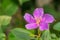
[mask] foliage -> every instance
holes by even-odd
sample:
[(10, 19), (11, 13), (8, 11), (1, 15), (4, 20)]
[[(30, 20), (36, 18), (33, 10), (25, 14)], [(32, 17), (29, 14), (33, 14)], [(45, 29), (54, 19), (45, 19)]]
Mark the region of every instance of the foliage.
[(55, 24), (53, 28), (54, 29), (60, 31), (60, 22), (59, 22)]

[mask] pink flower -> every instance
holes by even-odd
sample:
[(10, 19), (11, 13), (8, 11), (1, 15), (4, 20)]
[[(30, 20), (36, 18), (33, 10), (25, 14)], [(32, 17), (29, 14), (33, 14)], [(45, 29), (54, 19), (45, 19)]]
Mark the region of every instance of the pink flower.
[(49, 14), (44, 14), (44, 12), (43, 8), (36, 8), (33, 13), (33, 16), (28, 13), (25, 13), (24, 18), (24, 19), (29, 23), (25, 25), (26, 28), (30, 30), (33, 29), (39, 28), (41, 31), (46, 30), (50, 29), (49, 28), (49, 23), (51, 23), (55, 20), (53, 16)]

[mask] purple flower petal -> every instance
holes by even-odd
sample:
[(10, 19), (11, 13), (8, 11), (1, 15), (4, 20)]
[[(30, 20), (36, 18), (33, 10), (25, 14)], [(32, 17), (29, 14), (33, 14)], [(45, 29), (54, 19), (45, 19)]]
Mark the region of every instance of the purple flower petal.
[(35, 21), (33, 17), (34, 16), (29, 15), (31, 14), (25, 13), (24, 18), (28, 23), (35, 23)]
[(44, 12), (43, 8), (36, 8), (33, 13), (34, 17), (39, 17), (43, 16)]
[(36, 23), (33, 23), (25, 25), (26, 28), (30, 30), (32, 29), (36, 29), (38, 27)]
[(55, 20), (53, 16), (49, 14), (45, 14), (44, 17), (46, 23), (51, 23)]
[(41, 31), (46, 30), (50, 29), (49, 28), (49, 27), (48, 23), (40, 23), (40, 27), (39, 28)]

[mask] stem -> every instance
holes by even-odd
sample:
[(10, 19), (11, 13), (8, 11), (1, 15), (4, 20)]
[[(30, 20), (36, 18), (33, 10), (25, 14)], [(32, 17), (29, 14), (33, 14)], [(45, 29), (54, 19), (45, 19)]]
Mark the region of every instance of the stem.
[(40, 40), (41, 31), (38, 29), (38, 33), (37, 40)]
[(36, 29), (35, 32), (35, 34), (37, 38), (36, 40), (40, 40), (41, 33), (40, 29)]

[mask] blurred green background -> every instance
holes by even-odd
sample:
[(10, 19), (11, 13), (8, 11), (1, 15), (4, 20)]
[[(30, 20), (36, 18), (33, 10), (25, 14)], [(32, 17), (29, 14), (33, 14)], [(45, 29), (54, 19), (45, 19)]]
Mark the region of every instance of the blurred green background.
[[(0, 40), (60, 40), (60, 0), (0, 0)], [(30, 13), (31, 15), (36, 7), (37, 8), (38, 7), (43, 7), (44, 8), (44, 12), (47, 13), (48, 13), (54, 16), (55, 20), (54, 23), (50, 24), (50, 29), (42, 32), (41, 35), (42, 36), (38, 39), (36, 39), (38, 38), (33, 35), (37, 35), (37, 30), (27, 30), (25, 27), (26, 22), (23, 17), (26, 12)]]

